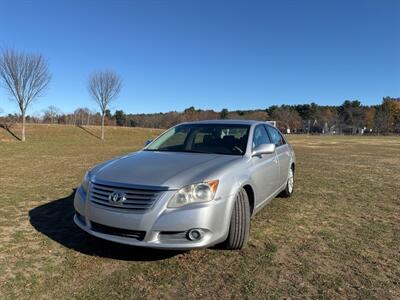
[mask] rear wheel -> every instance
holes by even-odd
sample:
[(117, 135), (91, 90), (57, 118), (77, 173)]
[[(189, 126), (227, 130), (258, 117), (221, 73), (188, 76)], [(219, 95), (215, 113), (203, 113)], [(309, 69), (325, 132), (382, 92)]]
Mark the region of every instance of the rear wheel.
[(288, 197), (287, 198), (292, 196), (294, 188), (294, 172), (293, 167), (291, 167), (288, 172), (288, 177), (286, 186), (284, 190), (282, 191), (281, 196), (286, 197)]
[(236, 197), (232, 213), (228, 237), (225, 243), (225, 249), (236, 250), (243, 248), (247, 243), (249, 237), (250, 225), (250, 207), (248, 197), (246, 191), (243, 189), (241, 189)]

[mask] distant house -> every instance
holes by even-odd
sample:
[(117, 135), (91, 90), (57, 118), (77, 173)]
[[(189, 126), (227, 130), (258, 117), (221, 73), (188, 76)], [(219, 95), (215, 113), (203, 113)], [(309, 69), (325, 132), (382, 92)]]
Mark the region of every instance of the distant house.
[(366, 129), (357, 126), (349, 125), (342, 125), (340, 129), (340, 133), (345, 134), (351, 135), (364, 134), (364, 130)]

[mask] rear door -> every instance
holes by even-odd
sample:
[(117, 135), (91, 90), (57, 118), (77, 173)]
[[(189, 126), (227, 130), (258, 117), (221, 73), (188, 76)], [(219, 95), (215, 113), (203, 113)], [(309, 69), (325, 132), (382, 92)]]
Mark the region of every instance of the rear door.
[(282, 135), (276, 128), (269, 125), (265, 125), (265, 127), (268, 133), (272, 143), (276, 144), (276, 154), (279, 161), (280, 175), (279, 186), (283, 185), (286, 182), (288, 174), (290, 161), (290, 149), (288, 145)]
[[(256, 207), (260, 204), (277, 190), (280, 182), (279, 166), (277, 157), (275, 153), (271, 154), (265, 154), (261, 156), (256, 156), (252, 157), (251, 161), (252, 171), (252, 178), (255, 185), (256, 195)], [(265, 127), (263, 125), (259, 125), (255, 127), (253, 135), (252, 148), (253, 149), (262, 144), (267, 144), (271, 143), (270, 139)]]

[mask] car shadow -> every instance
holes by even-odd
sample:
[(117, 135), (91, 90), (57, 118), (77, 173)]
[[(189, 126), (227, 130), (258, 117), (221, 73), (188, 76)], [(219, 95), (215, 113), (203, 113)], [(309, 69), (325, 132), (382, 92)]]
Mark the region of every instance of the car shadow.
[(182, 253), (182, 251), (169, 251), (152, 249), (130, 246), (111, 242), (94, 237), (81, 230), (73, 221), (74, 210), (73, 201), (75, 189), (69, 196), (52, 201), (34, 208), (29, 211), (30, 223), (35, 229), (55, 241), (70, 249), (78, 251), (84, 254), (109, 258), (120, 260), (139, 261), (154, 261), (167, 259)]

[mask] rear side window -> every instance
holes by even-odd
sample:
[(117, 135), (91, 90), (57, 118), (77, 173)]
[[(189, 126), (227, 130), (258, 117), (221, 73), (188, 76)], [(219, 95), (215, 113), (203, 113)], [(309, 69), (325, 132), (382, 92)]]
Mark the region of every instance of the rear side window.
[(271, 143), (270, 139), (264, 126), (260, 125), (259, 125), (255, 128), (253, 136), (253, 149), (258, 146), (262, 144), (267, 144)]
[(276, 128), (269, 126), (265, 126), (267, 130), (270, 137), (272, 143), (273, 143), (278, 147), (285, 144), (285, 141), (281, 134)]

